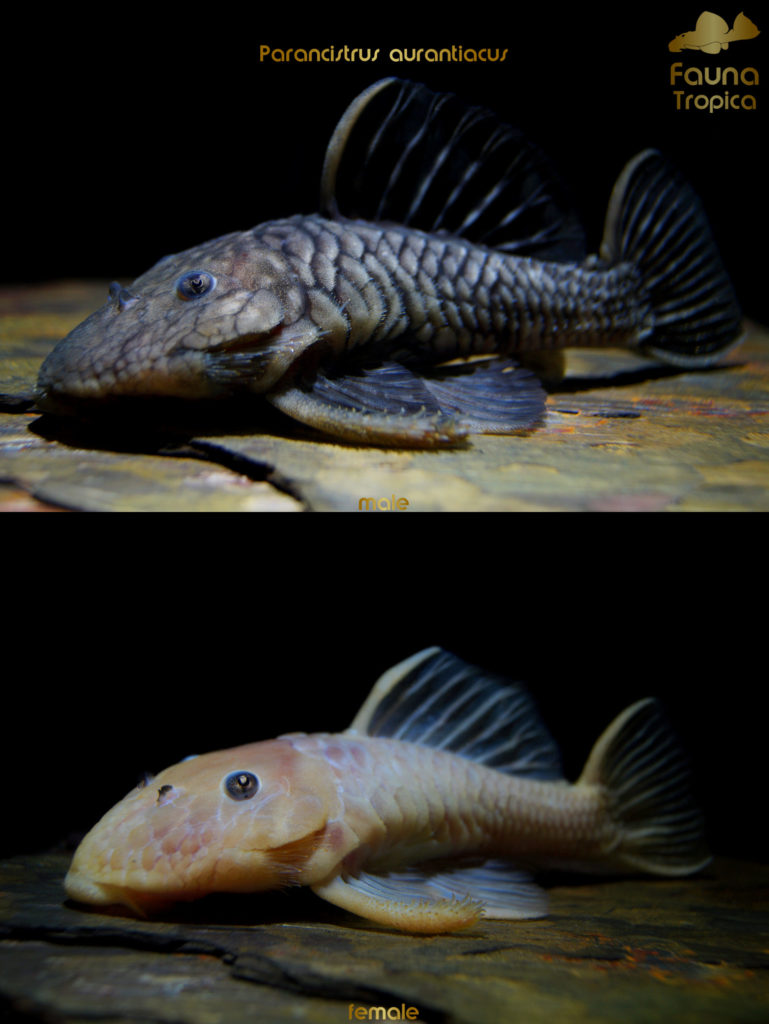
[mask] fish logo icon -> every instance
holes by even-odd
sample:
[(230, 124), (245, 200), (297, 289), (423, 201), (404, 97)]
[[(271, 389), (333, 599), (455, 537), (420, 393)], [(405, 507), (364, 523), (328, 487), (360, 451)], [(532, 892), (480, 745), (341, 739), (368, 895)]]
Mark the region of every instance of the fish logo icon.
[(710, 54), (715, 54), (727, 49), (730, 43), (755, 38), (759, 33), (757, 26), (741, 12), (737, 16), (731, 29), (723, 18), (711, 12), (703, 11), (697, 20), (694, 30), (677, 35), (669, 44), (669, 50), (674, 53), (686, 49), (695, 49)]

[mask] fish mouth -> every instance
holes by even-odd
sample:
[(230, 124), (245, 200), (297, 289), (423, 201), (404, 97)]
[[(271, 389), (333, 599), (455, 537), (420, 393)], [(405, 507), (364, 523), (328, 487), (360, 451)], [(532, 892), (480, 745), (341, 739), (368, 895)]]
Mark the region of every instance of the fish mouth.
[(69, 898), (75, 902), (103, 908), (112, 907), (127, 908), (140, 917), (146, 917), (172, 906), (175, 901), (159, 894), (134, 890), (125, 887), (98, 882), (79, 872), (70, 870), (65, 879), (65, 890)]
[(140, 403), (159, 406), (163, 403), (215, 403), (235, 397), (259, 396), (272, 389), (290, 370), (314, 339), (282, 335), (274, 331), (274, 335), (250, 334), (224, 340), (205, 349), (181, 348), (172, 355), (176, 366), (161, 367), (157, 372), (146, 371), (139, 377), (116, 374), (110, 379), (95, 373), (91, 376), (68, 366), (62, 353), (53, 352), (41, 367), (35, 391), (35, 406), (42, 412), (58, 416), (84, 418), (101, 416), (102, 410), (132, 410)]

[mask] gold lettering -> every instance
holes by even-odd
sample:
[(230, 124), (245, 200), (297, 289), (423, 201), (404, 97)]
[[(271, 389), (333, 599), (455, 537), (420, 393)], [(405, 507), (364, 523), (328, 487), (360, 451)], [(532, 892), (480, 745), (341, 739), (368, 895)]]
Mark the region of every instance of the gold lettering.
[(371, 497), (363, 497), (359, 499), (358, 506), (358, 511), (369, 511), (373, 510), (386, 511), (405, 511), (409, 506), (409, 500), (404, 497), (396, 497), (394, 494), (389, 497), (382, 497), (378, 499)]
[(741, 80), (744, 85), (759, 85), (759, 77), (757, 69), (753, 67), (745, 67), (741, 73)]
[(684, 81), (689, 85), (697, 85), (701, 86), (703, 83), (702, 76), (702, 72), (699, 68), (693, 67), (688, 67), (684, 73)]
[(348, 1004), (348, 1020), (396, 1020), (400, 1021), (407, 1020), (414, 1021), (418, 1019), (419, 1012), (417, 1007), (407, 1006), (403, 1003), (399, 1006), (375, 1006), (365, 1007)]

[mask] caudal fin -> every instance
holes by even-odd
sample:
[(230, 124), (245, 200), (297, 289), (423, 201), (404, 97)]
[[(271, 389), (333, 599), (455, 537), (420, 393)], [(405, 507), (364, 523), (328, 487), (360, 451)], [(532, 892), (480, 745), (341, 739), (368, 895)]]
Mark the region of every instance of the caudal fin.
[(580, 778), (580, 783), (601, 786), (607, 795), (610, 816), (616, 828), (616, 842), (610, 854), (612, 863), (657, 874), (675, 876), (693, 873), (706, 865), (711, 859), (705, 844), (703, 818), (693, 797), (688, 762), (675, 735), (657, 700), (650, 698), (634, 703), (614, 720), (595, 744)]
[(738, 341), (742, 334), (741, 313), (732, 284), (722, 262), (701, 202), (679, 172), (658, 151), (646, 150), (629, 162), (618, 179), (609, 202), (601, 251), (602, 257), (610, 263), (633, 262), (639, 269), (644, 289), (651, 306), (650, 331), (640, 342), (648, 353), (667, 362), (683, 366), (701, 366), (716, 362), (725, 349)]

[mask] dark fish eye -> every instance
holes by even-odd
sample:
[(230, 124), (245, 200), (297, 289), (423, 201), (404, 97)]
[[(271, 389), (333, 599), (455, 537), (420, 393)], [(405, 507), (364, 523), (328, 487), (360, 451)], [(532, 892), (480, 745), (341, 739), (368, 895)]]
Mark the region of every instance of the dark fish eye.
[(259, 779), (253, 773), (246, 771), (237, 771), (228, 775), (224, 780), (224, 787), (228, 796), (235, 800), (244, 800), (254, 796), (258, 791), (260, 787)]
[(203, 271), (191, 271), (181, 276), (176, 283), (176, 293), (181, 299), (188, 300), (198, 298), (212, 291), (216, 285), (216, 280), (210, 273)]

